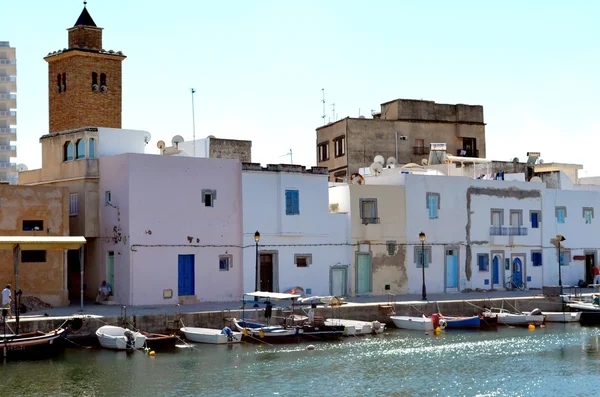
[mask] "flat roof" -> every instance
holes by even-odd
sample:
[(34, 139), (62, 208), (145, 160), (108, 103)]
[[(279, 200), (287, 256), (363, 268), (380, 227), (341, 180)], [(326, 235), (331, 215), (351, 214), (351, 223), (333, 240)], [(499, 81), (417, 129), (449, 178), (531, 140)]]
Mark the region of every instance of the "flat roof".
[(0, 236), (0, 250), (13, 250), (17, 244), (21, 250), (75, 250), (81, 248), (86, 243), (86, 239), (84, 237), (74, 236)]
[(245, 293), (246, 296), (249, 296), (263, 298), (267, 298), (279, 300), (282, 299), (294, 299), (302, 297), (300, 296), (302, 295), (289, 294), (285, 293), (265, 292), (261, 291), (257, 291), (255, 292)]

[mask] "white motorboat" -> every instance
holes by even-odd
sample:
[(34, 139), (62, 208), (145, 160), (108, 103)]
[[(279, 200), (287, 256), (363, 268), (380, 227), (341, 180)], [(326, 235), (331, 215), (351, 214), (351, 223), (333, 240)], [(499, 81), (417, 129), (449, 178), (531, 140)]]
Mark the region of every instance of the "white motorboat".
[(101, 346), (108, 349), (119, 350), (124, 350), (139, 349), (143, 348), (146, 342), (146, 336), (139, 332), (130, 330), (129, 329), (115, 326), (106, 325), (101, 327), (96, 331), (96, 335)]
[[(542, 312), (545, 317), (544, 321), (547, 322), (563, 323), (572, 322), (579, 322), (581, 317), (581, 312)], [(524, 312), (523, 314), (529, 314)]]
[(401, 316), (390, 316), (390, 318), (394, 323), (397, 328), (412, 330), (433, 330), (433, 323), (431, 318), (423, 317)]
[(324, 320), (324, 325), (333, 327), (342, 325), (344, 328), (343, 336), (353, 336), (373, 334), (378, 334), (384, 332), (386, 324), (375, 321), (371, 322), (354, 320), (340, 319), (331, 318)]
[(529, 313), (513, 313), (505, 309), (501, 309), (491, 308), (493, 309), (488, 309), (488, 311), (497, 315), (498, 320), (498, 324), (511, 325), (515, 326), (522, 325), (540, 325), (544, 323), (545, 316), (537, 309), (535, 309)]
[(182, 327), (180, 330), (189, 341), (198, 343), (217, 344), (227, 344), (240, 343), (242, 339), (242, 332), (234, 332), (228, 327), (221, 329), (190, 327)]

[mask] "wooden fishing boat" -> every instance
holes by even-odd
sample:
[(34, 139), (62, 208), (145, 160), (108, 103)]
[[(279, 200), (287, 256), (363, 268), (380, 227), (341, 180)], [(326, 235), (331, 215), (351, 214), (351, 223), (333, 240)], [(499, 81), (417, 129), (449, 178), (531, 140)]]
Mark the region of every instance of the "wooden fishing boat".
[(43, 332), (39, 331), (35, 332), (19, 334), (0, 334), (0, 358), (10, 360), (19, 360), (45, 358), (60, 353), (65, 347), (64, 341), (67, 333), (67, 328), (60, 327), (48, 332)]
[(440, 313), (439, 325), (441, 329), (479, 329), (481, 325), (481, 320), (479, 316), (455, 316), (441, 315)]
[(189, 341), (197, 343), (218, 344), (232, 344), (241, 342), (243, 333), (233, 331), (227, 327), (223, 329), (202, 328), (194, 327), (182, 327), (180, 330)]
[(490, 312), (483, 312), (479, 315), (480, 319), (480, 329), (482, 330), (486, 330), (497, 329), (498, 323), (498, 315)]
[(432, 318), (427, 317), (399, 316), (390, 316), (390, 318), (393, 322), (397, 328), (412, 330), (424, 330), (426, 331), (434, 329)]
[(238, 319), (233, 319), (233, 323), (237, 330), (242, 333), (247, 341), (260, 343), (262, 341), (272, 344), (279, 343), (295, 343), (299, 342), (303, 331), (301, 327), (297, 326), (292, 327), (274, 326), (251, 322)]
[(106, 325), (101, 327), (96, 331), (96, 335), (101, 346), (108, 349), (115, 350), (129, 350), (140, 349), (144, 347), (146, 342), (146, 336), (139, 332), (130, 330), (129, 329), (115, 326)]
[(139, 332), (146, 337), (146, 343), (147, 347), (154, 349), (175, 347), (179, 339), (176, 334), (167, 335), (155, 333)]
[(332, 326), (340, 326), (340, 325), (344, 327), (344, 336), (356, 336), (382, 333), (384, 331), (386, 324), (378, 321), (369, 322), (365, 321), (331, 318), (324, 321), (325, 325)]

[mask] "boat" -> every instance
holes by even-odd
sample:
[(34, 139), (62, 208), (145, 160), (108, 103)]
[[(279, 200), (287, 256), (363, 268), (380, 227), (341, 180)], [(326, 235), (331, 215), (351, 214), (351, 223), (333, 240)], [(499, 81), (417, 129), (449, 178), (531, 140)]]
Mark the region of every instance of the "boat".
[(185, 336), (185, 338), (192, 342), (198, 343), (217, 344), (232, 344), (241, 342), (243, 333), (241, 332), (234, 332), (228, 326), (223, 329), (204, 328), (194, 327), (185, 327), (185, 326), (179, 329)]
[(279, 326), (275, 326), (247, 321), (239, 319), (233, 319), (233, 323), (237, 330), (242, 333), (247, 340), (252, 342), (281, 343), (299, 342), (303, 332), (302, 328), (297, 326), (291, 327)]
[(432, 318), (427, 317), (399, 316), (390, 316), (390, 318), (393, 322), (397, 328), (412, 330), (424, 330), (426, 331), (434, 329)]
[(595, 304), (591, 302), (582, 302), (581, 301), (577, 302), (567, 303), (567, 305), (570, 309), (581, 313), (580, 320), (581, 325), (596, 325), (600, 324), (600, 306)]
[(143, 348), (146, 343), (146, 336), (139, 332), (116, 326), (105, 325), (101, 327), (96, 331), (96, 335), (101, 346), (108, 349), (117, 350), (131, 350)]
[(540, 325), (544, 323), (544, 316), (539, 309), (535, 309), (529, 313), (514, 313), (505, 309), (493, 308), (491, 309), (486, 309), (490, 312), (497, 315), (497, 321), (499, 324), (516, 326), (523, 325), (523, 326), (530, 325)]
[(480, 316), (451, 316), (440, 314), (439, 325), (441, 329), (479, 329), (481, 325), (481, 321)]
[[(582, 312), (573, 311), (571, 312), (543, 312), (545, 318), (545, 322), (565, 323), (570, 322), (579, 322), (582, 314)], [(526, 312), (523, 314), (527, 314)]]
[(175, 347), (179, 338), (175, 334), (167, 335), (155, 333), (139, 332), (146, 337), (146, 343), (147, 347), (155, 349), (160, 348), (164, 348)]
[(45, 358), (56, 354), (64, 349), (64, 342), (67, 332), (66, 328), (60, 327), (48, 332), (44, 332), (38, 331), (29, 333), (17, 334), (0, 334), (0, 358), (10, 360), (15, 360)]
[(332, 318), (324, 320), (324, 324), (327, 326), (344, 326), (343, 336), (356, 336), (372, 334), (379, 334), (384, 332), (386, 324), (375, 321), (371, 322), (354, 320)]
[(490, 312), (483, 312), (479, 315), (480, 319), (480, 329), (482, 330), (486, 330), (497, 329), (498, 323), (498, 315)]

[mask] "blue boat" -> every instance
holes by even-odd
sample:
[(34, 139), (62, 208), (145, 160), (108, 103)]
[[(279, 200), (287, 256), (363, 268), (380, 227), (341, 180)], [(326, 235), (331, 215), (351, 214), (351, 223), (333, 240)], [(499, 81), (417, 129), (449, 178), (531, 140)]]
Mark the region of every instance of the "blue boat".
[(440, 319), (440, 328), (453, 329), (470, 329), (472, 328), (479, 329), (481, 325), (481, 320), (479, 316), (462, 317), (454, 316), (446, 316), (442, 315)]

